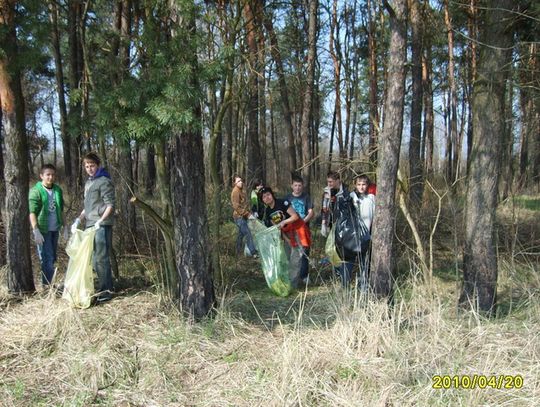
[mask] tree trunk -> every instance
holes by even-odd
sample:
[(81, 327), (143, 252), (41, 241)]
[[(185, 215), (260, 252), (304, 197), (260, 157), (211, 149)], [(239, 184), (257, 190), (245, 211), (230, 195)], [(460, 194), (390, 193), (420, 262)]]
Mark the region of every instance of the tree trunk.
[(469, 83), (467, 87), (468, 91), (469, 106), (467, 124), (468, 122), (467, 135), (467, 164), (466, 162), (467, 175), (469, 175), (470, 161), (473, 139), (472, 108), (471, 110), (472, 88), (473, 84), (476, 79), (477, 65), (477, 45), (478, 33), (476, 0), (470, 0), (468, 18), (468, 28), (470, 40), (468, 49), (469, 51), (469, 73), (468, 77)]
[(425, 147), (422, 150), (424, 153), (425, 176), (430, 180), (433, 172), (434, 140), (434, 119), (433, 100), (432, 77), (432, 68), (431, 43), (425, 45), (425, 52), (423, 56), (423, 93), (425, 101), (424, 102), (424, 117), (423, 138)]
[(335, 104), (335, 109), (336, 121), (335, 125), (337, 130), (337, 136), (339, 152), (339, 155), (342, 159), (345, 155), (345, 150), (343, 141), (341, 107), (341, 58), (337, 56), (340, 55), (339, 38), (339, 31), (337, 15), (337, 6), (338, 0), (334, 0), (333, 5), (331, 19), (331, 25), (329, 43), (329, 52), (333, 62), (334, 72)]
[(146, 148), (146, 168), (147, 170), (145, 182), (145, 187), (147, 195), (152, 195), (156, 181), (156, 174), (155, 153), (155, 149), (153, 145), (149, 144)]
[[(4, 223), (5, 216), (4, 212), (5, 208), (5, 192), (6, 194), (4, 171), (5, 167), (4, 160), (3, 146), (4, 144), (4, 137), (2, 121), (3, 116), (2, 111), (4, 109), (0, 108), (0, 180), (4, 181), (0, 183), (0, 236), (5, 236), (5, 221)], [(5, 245), (0, 243), (0, 267), (3, 267), (6, 263), (6, 258)], [(1, 105), (1, 91), (0, 93), (0, 107)]]
[(278, 45), (277, 37), (273, 28), (273, 25), (271, 17), (265, 13), (264, 18), (264, 26), (270, 38), (271, 50), (271, 54), (276, 64), (276, 72), (278, 76), (278, 83), (281, 96), (283, 113), (283, 120), (287, 137), (289, 157), (289, 168), (296, 171), (297, 165), (297, 161), (292, 119), (287, 83), (286, 82), (283, 63), (281, 58), (281, 54)]
[(410, 179), (409, 180), (409, 197), (414, 219), (418, 213), (417, 209), (421, 201), (423, 190), (423, 164), (421, 158), (422, 114), (423, 107), (422, 58), (423, 51), (422, 42), (423, 32), (422, 21), (420, 14), (420, 9), (419, 0), (409, 0), (412, 38), (411, 44), (412, 50), (411, 60), (412, 92), (410, 120), (409, 168)]
[(481, 49), (478, 64), (478, 79), (474, 82), (473, 99), (473, 115), (474, 137), (471, 155), (471, 165), (466, 197), (464, 264), (464, 283), (459, 302), (461, 306), (476, 309), (490, 314), (495, 310), (497, 277), (497, 255), (495, 245), (495, 213), (497, 205), (497, 189), (500, 169), (501, 143), (504, 131), (504, 115), (506, 82), (510, 63), (512, 40), (512, 33), (509, 23), (513, 17), (509, 12), (512, 8), (512, 0), (493, 0), (486, 11), (484, 24), (480, 29), (480, 44), (485, 44)]
[[(135, 245), (135, 238), (137, 235), (135, 209), (133, 205), (130, 205), (130, 199), (134, 194), (135, 182), (134, 184), (132, 151), (130, 139), (125, 137), (117, 137), (116, 141), (119, 148), (119, 169), (120, 181), (118, 185), (120, 224), (119, 223), (120, 248), (120, 252), (128, 252), (134, 249)], [(119, 24), (118, 28), (119, 45), (117, 50), (113, 50), (116, 54), (118, 63), (115, 75), (115, 86), (120, 87), (128, 74), (130, 63), (131, 26), (132, 22), (132, 6), (130, 0), (122, 0), (118, 3), (116, 20)]]
[(385, 103), (384, 124), (379, 143), (380, 147), (379, 164), (377, 171), (377, 179), (378, 187), (373, 230), (373, 254), (372, 258), (373, 266), (370, 278), (370, 285), (377, 296), (391, 296), (393, 285), (393, 277), (396, 265), (394, 249), (394, 228), (396, 212), (395, 196), (401, 141), (402, 136), (405, 86), (405, 70), (407, 46), (407, 0), (396, 0), (391, 2), (384, 2), (390, 16), (390, 36), (387, 85)]
[(81, 123), (81, 115), (82, 111), (81, 98), (74, 97), (81, 89), (82, 67), (82, 57), (80, 38), (78, 31), (79, 22), (82, 17), (82, 13), (80, 0), (68, 0), (68, 36), (69, 58), (69, 85), (70, 93), (69, 101), (68, 122), (69, 136), (71, 137), (70, 144), (71, 172), (72, 178), (67, 180), (72, 184), (79, 183), (81, 176), (80, 153), (82, 128)]
[(262, 159), (259, 138), (258, 117), (259, 113), (258, 94), (258, 78), (260, 74), (258, 60), (258, 47), (257, 43), (255, 13), (256, 0), (251, 0), (245, 2), (244, 9), (244, 16), (246, 20), (249, 68), (248, 69), (248, 78), (247, 95), (248, 101), (246, 106), (247, 112), (247, 132), (246, 136), (247, 152), (247, 168), (246, 179), (251, 180), (256, 178), (261, 179), (263, 174), (262, 167)]
[(5, 203), (5, 221), (6, 243), (7, 285), (10, 293), (19, 294), (35, 291), (32, 269), (30, 250), (28, 192), (29, 179), (28, 166), (28, 143), (25, 129), (24, 102), (21, 81), (21, 62), (18, 58), (17, 37), (14, 19), (16, 0), (0, 0), (0, 41), (2, 48), (0, 55), (0, 99), (2, 114), (2, 123), (5, 134), (5, 159), (4, 178), (6, 190)]
[[(180, 282), (177, 297), (180, 301), (182, 312), (197, 320), (208, 314), (214, 305), (215, 300), (209, 249), (208, 223), (206, 209), (204, 158), (202, 134), (199, 130), (202, 116), (200, 101), (193, 97), (191, 114), (194, 122), (186, 129), (174, 137), (171, 150), (173, 219), (176, 265)], [(195, 13), (195, 4), (171, 5), (173, 13), (172, 21), (178, 24), (179, 16), (182, 16), (181, 22), (183, 26), (182, 47), (185, 51), (185, 63), (190, 66), (189, 87), (197, 91), (200, 87), (197, 78), (198, 67), (196, 43), (194, 36), (196, 32)]]
[(302, 161), (304, 182), (307, 192), (309, 192), (312, 175), (312, 166), (309, 164), (312, 158), (311, 154), (309, 126), (311, 121), (312, 108), (313, 104), (313, 92), (316, 57), (317, 14), (318, 0), (309, 0), (309, 17), (308, 40), (308, 54), (306, 72), (306, 86), (303, 99), (303, 103), (301, 127), (300, 135), (302, 142)]
[(376, 167), (377, 157), (377, 149), (379, 128), (378, 93), (378, 70), (376, 48), (376, 28), (375, 19), (372, 13), (373, 4), (372, 0), (367, 0), (368, 26), (368, 42), (369, 64), (368, 76), (369, 78), (369, 146), (368, 153), (373, 169)]
[(444, 9), (445, 23), (447, 32), (448, 44), (448, 65), (449, 99), (450, 108), (449, 117), (449, 132), (448, 137), (449, 143), (448, 148), (451, 150), (447, 152), (448, 156), (448, 172), (448, 182), (452, 183), (457, 175), (457, 168), (455, 168), (455, 161), (459, 159), (457, 157), (460, 153), (457, 149), (458, 145), (457, 134), (457, 94), (455, 82), (454, 63), (454, 44), (453, 29), (449, 9), (448, 0), (444, 0)]
[(49, 0), (49, 14), (51, 25), (51, 34), (52, 48), (55, 65), (55, 73), (60, 119), (60, 129), (63, 151), (65, 176), (68, 180), (72, 178), (71, 158), (71, 145), (67, 127), (68, 120), (67, 115), (67, 109), (65, 99), (65, 90), (62, 58), (60, 44), (60, 34), (58, 28), (58, 11), (57, 0)]

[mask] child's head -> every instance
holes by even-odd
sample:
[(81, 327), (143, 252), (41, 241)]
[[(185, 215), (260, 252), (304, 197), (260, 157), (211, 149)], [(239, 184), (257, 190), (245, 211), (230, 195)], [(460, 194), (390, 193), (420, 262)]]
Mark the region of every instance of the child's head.
[(365, 194), (367, 193), (370, 182), (369, 178), (365, 175), (361, 175), (355, 178), (355, 187), (356, 191), (360, 193)]
[(100, 160), (97, 154), (92, 152), (86, 154), (83, 158), (83, 163), (85, 170), (90, 177), (96, 176), (95, 175), (100, 165)]
[(253, 182), (253, 188), (255, 191), (259, 191), (262, 187), (263, 189), (264, 183), (259, 179), (254, 179)]
[(298, 175), (293, 175), (292, 178), (292, 182), (291, 186), (293, 195), (298, 196), (302, 195), (304, 184), (303, 178)]
[(43, 185), (48, 188), (51, 188), (54, 183), (56, 174), (56, 169), (54, 165), (50, 164), (45, 164), (41, 167), (39, 175)]
[(240, 175), (236, 174), (233, 177), (233, 187), (236, 186), (238, 186), (241, 190), (243, 187), (243, 179)]
[(329, 171), (327, 174), (327, 184), (330, 189), (337, 189), (341, 186), (341, 181), (339, 173), (335, 171)]
[(275, 197), (273, 192), (271, 188), (269, 187), (263, 187), (259, 192), (261, 196), (261, 198), (264, 204), (268, 206), (273, 207), (275, 201)]

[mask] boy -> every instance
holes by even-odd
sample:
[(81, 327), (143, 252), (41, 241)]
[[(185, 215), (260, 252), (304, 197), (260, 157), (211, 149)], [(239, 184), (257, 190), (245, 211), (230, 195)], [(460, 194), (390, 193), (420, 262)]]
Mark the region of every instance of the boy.
[(84, 190), (84, 208), (79, 216), (71, 226), (73, 234), (82, 220), (86, 219), (85, 227), (89, 228), (93, 226), (97, 229), (94, 240), (93, 263), (93, 267), (98, 277), (98, 290), (97, 302), (103, 302), (112, 299), (113, 284), (110, 257), (112, 250), (112, 229), (114, 222), (115, 192), (114, 187), (109, 174), (104, 168), (99, 166), (101, 162), (96, 153), (89, 153), (84, 156), (83, 161), (84, 168), (88, 176)]
[(233, 210), (233, 218), (238, 230), (238, 234), (236, 244), (236, 254), (238, 255), (242, 252), (243, 240), (246, 237), (248, 249), (250, 253), (254, 258), (258, 257), (251, 233), (247, 225), (247, 219), (255, 219), (249, 210), (249, 206), (246, 195), (243, 190), (244, 184), (242, 177), (236, 174), (233, 178), (233, 189), (231, 193), (231, 202)]
[[(355, 180), (355, 191), (350, 193), (354, 205), (360, 221), (363, 222), (367, 229), (371, 234), (371, 227), (375, 208), (374, 195), (368, 192), (371, 184), (369, 178), (365, 175), (360, 175)], [(362, 242), (362, 249), (360, 255), (360, 267), (361, 273), (359, 287), (363, 291), (367, 290), (367, 284), (369, 276), (369, 249), (371, 240), (370, 238)]]
[[(54, 276), (54, 264), (57, 258), (57, 248), (59, 235), (59, 231), (62, 227), (64, 223), (63, 209), (64, 205), (62, 189), (55, 183), (56, 173), (56, 169), (54, 165), (50, 164), (46, 164), (42, 166), (39, 174), (41, 181), (36, 183), (31, 189), (29, 193), (29, 216), (35, 242), (37, 246), (38, 253), (41, 263), (41, 276), (43, 288), (50, 285)], [(67, 240), (67, 228), (64, 228), (64, 239)]]
[[(291, 188), (292, 192), (287, 195), (285, 199), (290, 202), (292, 206), (301, 219), (303, 219), (306, 229), (306, 231), (310, 236), (309, 221), (314, 217), (313, 204), (309, 195), (304, 192), (304, 181), (299, 175), (293, 175)], [(309, 281), (309, 258), (310, 246), (302, 246), (303, 250), (301, 262), (300, 274), (300, 278), (306, 285)], [(311, 235), (309, 239), (311, 241)]]
[[(322, 217), (321, 234), (326, 238), (330, 232), (332, 225), (336, 220), (338, 205), (344, 201), (349, 199), (349, 193), (346, 187), (342, 184), (339, 173), (330, 170), (327, 175), (327, 185), (324, 189), (322, 207)], [(343, 288), (348, 288), (351, 280), (354, 264), (355, 254), (348, 251), (344, 248), (336, 245), (336, 249), (343, 261), (340, 266), (334, 268), (335, 271), (340, 277)]]
[(268, 227), (275, 225), (282, 231), (282, 236), (291, 249), (288, 254), (290, 266), (289, 271), (290, 280), (293, 287), (297, 288), (299, 284), (302, 259), (301, 247), (309, 247), (311, 243), (310, 235), (305, 223), (296, 212), (289, 201), (275, 198), (272, 188), (266, 187), (261, 188), (261, 196), (265, 206), (264, 213), (262, 218), (264, 223)]

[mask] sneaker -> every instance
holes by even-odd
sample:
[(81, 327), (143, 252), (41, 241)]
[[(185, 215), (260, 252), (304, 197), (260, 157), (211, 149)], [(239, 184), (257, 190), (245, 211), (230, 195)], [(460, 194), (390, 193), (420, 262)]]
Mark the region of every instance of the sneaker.
[(98, 297), (97, 295), (96, 302), (99, 303), (103, 303), (111, 300), (113, 298), (109, 295), (99, 295)]

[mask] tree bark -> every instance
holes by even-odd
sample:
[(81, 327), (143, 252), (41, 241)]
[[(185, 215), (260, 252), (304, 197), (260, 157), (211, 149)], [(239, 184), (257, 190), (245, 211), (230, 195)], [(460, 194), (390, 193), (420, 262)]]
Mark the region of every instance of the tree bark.
[(247, 152), (247, 169), (246, 178), (248, 181), (256, 178), (261, 179), (263, 175), (262, 166), (262, 159), (259, 138), (258, 117), (259, 113), (258, 94), (258, 77), (260, 76), (258, 58), (257, 31), (255, 17), (256, 0), (250, 0), (245, 2), (243, 11), (246, 22), (246, 38), (248, 46), (248, 56), (249, 66), (248, 70), (247, 103), (246, 107), (247, 111), (247, 132), (246, 136)]
[(341, 63), (339, 42), (339, 30), (337, 14), (337, 6), (338, 0), (334, 0), (332, 9), (330, 34), (329, 43), (329, 52), (333, 62), (334, 72), (335, 104), (335, 108), (334, 112), (336, 116), (336, 120), (335, 127), (336, 125), (339, 155), (343, 159), (345, 156), (345, 152), (342, 129), (341, 100)]
[(5, 159), (4, 178), (6, 190), (5, 205), (6, 258), (7, 268), (7, 284), (9, 292), (15, 294), (21, 294), (35, 291), (31, 262), (30, 250), (28, 192), (29, 179), (28, 166), (28, 145), (25, 127), (25, 109), (21, 81), (21, 62), (18, 57), (17, 38), (16, 29), (14, 20), (16, 0), (0, 0), (0, 42), (2, 49), (0, 53), (0, 99), (2, 114), (2, 122), (5, 134)]
[(378, 73), (377, 54), (376, 27), (375, 18), (372, 13), (372, 9), (374, 8), (372, 0), (367, 0), (368, 26), (368, 42), (369, 64), (368, 76), (369, 80), (369, 145), (368, 154), (373, 168), (375, 168), (377, 160), (377, 149), (379, 128), (378, 93)]
[[(197, 320), (202, 318), (210, 312), (215, 302), (209, 247), (208, 225), (206, 209), (203, 141), (200, 129), (202, 116), (200, 101), (194, 96), (191, 113), (194, 121), (189, 127), (174, 136), (171, 150), (173, 219), (176, 265), (180, 282), (177, 295), (183, 312)], [(197, 93), (201, 91), (197, 77), (198, 68), (197, 53), (194, 35), (196, 31), (195, 14), (195, 2), (180, 6), (175, 4), (171, 5), (173, 14), (172, 21), (183, 28), (183, 35), (177, 39), (182, 42), (182, 49), (186, 50), (184, 62), (190, 66), (189, 86)], [(181, 22), (177, 21), (182, 16)]]
[(145, 187), (147, 195), (152, 195), (153, 193), (156, 181), (156, 173), (155, 154), (155, 150), (154, 145), (148, 144), (146, 148), (146, 170), (147, 168), (145, 183)]
[(512, 7), (512, 0), (493, 0), (486, 9), (484, 23), (480, 29), (480, 44), (483, 44), (478, 61), (478, 77), (474, 84), (472, 109), (473, 113), (474, 138), (471, 154), (471, 164), (466, 196), (464, 263), (464, 282), (459, 302), (461, 306), (478, 310), (489, 314), (494, 313), (496, 302), (497, 268), (497, 255), (495, 245), (495, 213), (497, 205), (497, 189), (500, 169), (501, 143), (504, 132), (505, 89), (510, 63), (512, 40), (512, 17), (510, 11)]
[(423, 93), (425, 101), (424, 102), (424, 117), (423, 138), (425, 147), (422, 150), (425, 154), (423, 162), (425, 163), (425, 174), (426, 178), (431, 179), (433, 172), (434, 140), (434, 119), (433, 100), (432, 77), (432, 66), (431, 43), (426, 45), (424, 54), (422, 58), (423, 62)]
[[(3, 145), (4, 145), (3, 120), (2, 108), (0, 108), (0, 178), (3, 182), (0, 183), (0, 236), (5, 236), (5, 221), (4, 223), (5, 216), (4, 212), (5, 208), (5, 192), (6, 194), (4, 171), (5, 167), (4, 160)], [(0, 267), (3, 267), (6, 263), (6, 258), (5, 245), (0, 243)], [(0, 98), (0, 107), (1, 105), (1, 96)]]
[(60, 44), (60, 33), (58, 29), (58, 9), (57, 0), (49, 0), (49, 17), (51, 24), (51, 38), (53, 55), (55, 63), (55, 74), (60, 120), (60, 133), (62, 141), (65, 176), (68, 180), (72, 178), (71, 158), (71, 145), (67, 127), (68, 120), (67, 113), (67, 109), (65, 99), (65, 90), (63, 66)]
[[(119, 148), (119, 173), (121, 180), (118, 186), (120, 223), (119, 228), (120, 244), (121, 252), (131, 251), (135, 248), (136, 226), (136, 216), (134, 206), (129, 203), (131, 198), (134, 194), (135, 186), (133, 172), (133, 165), (131, 141), (127, 136), (117, 136), (116, 141)], [(117, 50), (113, 50), (116, 54), (118, 63), (114, 81), (116, 87), (120, 87), (129, 73), (130, 59), (131, 28), (132, 22), (132, 7), (131, 0), (120, 0), (118, 3), (116, 21), (118, 22), (117, 31), (119, 41)], [(120, 122), (115, 125), (121, 126)]]
[(83, 64), (82, 57), (82, 46), (80, 37), (78, 31), (79, 22), (82, 17), (82, 6), (80, 0), (69, 0), (67, 5), (68, 7), (68, 37), (69, 59), (69, 91), (68, 131), (71, 138), (70, 143), (71, 172), (72, 178), (67, 180), (71, 184), (80, 183), (82, 167), (80, 164), (80, 157), (82, 138), (82, 128), (81, 119), (82, 109), (81, 98), (75, 96), (77, 92), (81, 92), (81, 84)]
[(296, 170), (298, 166), (297, 162), (295, 142), (292, 121), (292, 117), (289, 99), (288, 89), (285, 77), (283, 62), (282, 62), (280, 50), (279, 50), (277, 37), (274, 30), (271, 16), (265, 13), (264, 16), (264, 26), (270, 38), (271, 49), (271, 54), (276, 64), (276, 72), (278, 76), (278, 83), (280, 91), (282, 104), (283, 122), (287, 136), (289, 161), (289, 168)]
[(302, 142), (302, 162), (304, 183), (309, 194), (312, 172), (312, 166), (309, 164), (312, 158), (310, 144), (310, 126), (313, 102), (313, 94), (316, 57), (317, 16), (318, 0), (309, 0), (309, 17), (308, 40), (308, 54), (306, 72), (306, 86), (303, 101), (302, 117), (300, 135)]
[(419, 0), (409, 0), (409, 6), (412, 38), (411, 43), (412, 52), (411, 56), (412, 96), (411, 102), (410, 125), (409, 164), (409, 197), (414, 219), (418, 213), (417, 209), (421, 201), (423, 190), (423, 164), (420, 158), (421, 154), (422, 121), (423, 99), (422, 66), (423, 43), (422, 45), (423, 32), (422, 21), (420, 14), (420, 9)]
[(405, 85), (405, 70), (407, 46), (407, 0), (384, 1), (390, 17), (390, 37), (387, 84), (388, 82), (385, 104), (384, 124), (379, 143), (379, 165), (377, 171), (378, 188), (373, 229), (373, 266), (370, 278), (370, 285), (377, 296), (390, 296), (393, 288), (393, 280), (396, 264), (394, 249), (394, 227), (396, 212), (395, 197), (400, 150), (403, 126), (403, 120)]
[(447, 166), (448, 182), (451, 183), (458, 177), (458, 170), (456, 167), (456, 163), (459, 159), (460, 151), (458, 150), (457, 117), (457, 92), (455, 82), (454, 41), (452, 23), (449, 11), (449, 4), (448, 0), (444, 0), (444, 9), (445, 23), (447, 32), (448, 44), (448, 71), (449, 93), (449, 101), (450, 107), (449, 118), (448, 149), (451, 150), (447, 152), (448, 158)]

